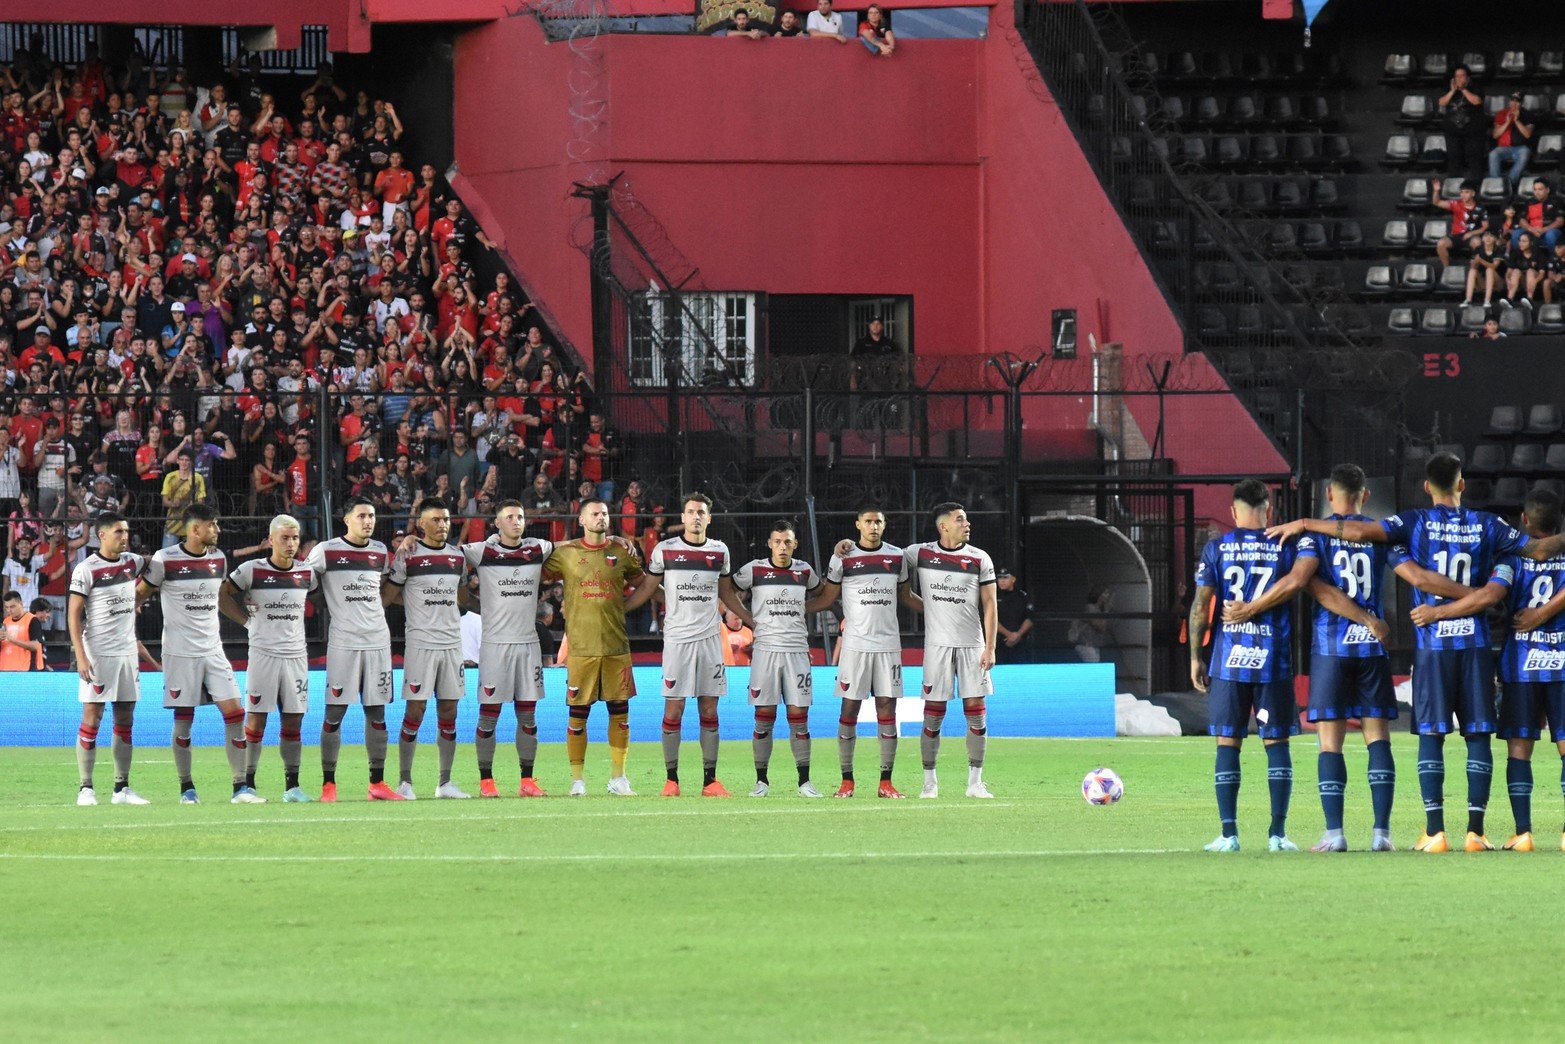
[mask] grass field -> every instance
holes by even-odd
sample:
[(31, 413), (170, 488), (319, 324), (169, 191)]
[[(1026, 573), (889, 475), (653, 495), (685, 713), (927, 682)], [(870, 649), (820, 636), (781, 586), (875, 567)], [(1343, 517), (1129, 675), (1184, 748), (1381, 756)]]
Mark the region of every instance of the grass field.
[[(76, 809), (70, 749), (9, 749), (0, 754), (0, 1022), (7, 1040), (488, 1039), (903, 1041), (1190, 1038), (1412, 1038), (1463, 1030), (1515, 1037), (1554, 1037), (1560, 944), (1551, 917), (1565, 867), (1553, 834), (1561, 813), (1553, 752), (1538, 754), (1537, 824), (1544, 850), (1532, 855), (1265, 854), (1266, 781), (1260, 749), (1246, 750), (1239, 856), (1211, 856), (1197, 850), (1216, 833), (1207, 740), (1096, 741), (992, 741), (988, 776), (998, 801), (966, 801), (961, 743), (946, 742), (941, 801), (803, 801), (782, 785), (769, 800), (614, 799), (602, 794), (603, 746), (590, 752), (590, 798), (283, 806), (275, 750), (268, 751), (261, 782), (268, 806), (228, 806), (221, 750), (199, 749), (196, 768), (210, 805), (179, 807), (167, 751), (142, 747), (133, 781), (154, 806)], [(1297, 742), (1293, 837), (1307, 848), (1321, 828), (1311, 743)], [(1396, 841), (1409, 846), (1422, 824), (1410, 743), (1400, 736)], [(1078, 795), (1080, 775), (1100, 762), (1122, 772), (1128, 795), (1116, 808), (1089, 808)], [(1349, 748), (1349, 839), (1362, 848), (1370, 833), (1362, 745)], [(656, 792), (656, 748), (632, 749), (632, 781), (645, 796)], [(730, 789), (750, 784), (748, 745), (727, 743), (723, 756)], [(343, 794), (363, 794), (361, 751), (344, 751)], [(899, 784), (916, 792), (917, 741), (903, 740)], [(563, 750), (545, 749), (543, 783), (564, 791)], [(1503, 782), (1492, 806), (1491, 836), (1510, 834)], [(820, 783), (835, 782), (833, 749), (817, 741)], [(432, 794), (433, 745), (420, 752), (422, 789)], [(773, 780), (792, 779), (786, 744), (778, 744)], [(458, 780), (473, 789), (470, 749), (461, 750)], [(111, 774), (107, 748), (99, 757), (100, 796)], [(1447, 782), (1464, 785), (1455, 743)]]

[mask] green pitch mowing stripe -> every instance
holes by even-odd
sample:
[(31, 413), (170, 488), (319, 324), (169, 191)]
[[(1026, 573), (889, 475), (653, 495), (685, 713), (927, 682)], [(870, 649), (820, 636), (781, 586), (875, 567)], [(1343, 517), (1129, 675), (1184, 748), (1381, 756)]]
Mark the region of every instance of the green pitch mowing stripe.
[[(207, 805), (179, 807), (170, 765), (141, 764), (132, 778), (154, 806), (75, 808), (71, 750), (6, 750), (0, 762), (0, 1024), (9, 1040), (201, 1040), (274, 1037), (397, 1040), (557, 1039), (858, 1041), (1209, 1038), (1374, 1039), (1460, 1032), (1555, 1037), (1559, 941), (1532, 918), (1520, 932), (1510, 922), (1525, 911), (1546, 917), (1559, 886), (1557, 754), (1539, 748), (1535, 808), (1538, 854), (1265, 854), (1266, 779), (1260, 746), (1244, 751), (1240, 855), (1215, 857), (1196, 850), (1216, 833), (1209, 740), (992, 741), (988, 777), (998, 801), (966, 800), (963, 744), (945, 742), (940, 801), (874, 799), (873, 751), (861, 742), (861, 795), (851, 801), (798, 799), (785, 745), (774, 755), (769, 799), (611, 799), (602, 792), (607, 752), (592, 749), (587, 799), (366, 803), (362, 749), (345, 749), (339, 773), (342, 805), (282, 805), (276, 751), (269, 749), (260, 781), (268, 806), (228, 806), (222, 751), (198, 749), (195, 774)], [(1307, 847), (1321, 830), (1312, 745), (1296, 742), (1293, 837)], [(1399, 735), (1396, 840), (1409, 846), (1421, 823), (1412, 744)], [(1362, 743), (1349, 745), (1348, 838), (1359, 849), (1369, 842), (1369, 803)], [(1079, 798), (1080, 776), (1102, 763), (1124, 775), (1128, 795), (1117, 807), (1091, 808)], [(662, 779), (654, 744), (631, 750), (631, 782), (652, 796)], [(736, 792), (750, 785), (748, 744), (724, 744), (722, 778)], [(1460, 743), (1449, 744), (1448, 801), (1454, 826), (1465, 803)], [(562, 794), (568, 782), (561, 748), (545, 746), (539, 762), (543, 785)], [(920, 784), (916, 741), (903, 741), (896, 783), (912, 795)], [(1496, 786), (1489, 833), (1498, 843), (1510, 833), (1504, 786)], [(834, 743), (816, 742), (817, 784), (836, 784)], [(434, 749), (421, 749), (417, 786), (433, 794)], [(462, 749), (455, 779), (476, 791), (471, 748)], [(515, 769), (501, 750), (501, 788), (514, 793)], [(305, 754), (306, 783), (319, 786), (312, 748)], [(107, 801), (109, 772), (99, 764), (100, 795)]]

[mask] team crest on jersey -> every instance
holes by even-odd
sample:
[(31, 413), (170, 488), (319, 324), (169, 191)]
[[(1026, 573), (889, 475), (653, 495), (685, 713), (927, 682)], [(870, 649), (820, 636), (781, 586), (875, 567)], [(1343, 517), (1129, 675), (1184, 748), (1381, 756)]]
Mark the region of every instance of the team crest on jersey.
[(247, 696), (252, 704), (258, 704), (261, 700), (260, 694), (252, 693)]
[(609, 567), (616, 567), (619, 560), (617, 555), (611, 554), (605, 554), (605, 561)]
[(761, 690), (755, 687), (751, 687), (749, 691), (750, 691), (752, 699), (760, 698)]
[(334, 685), (329, 687), (331, 694), (334, 698), (339, 698), (343, 695), (344, 687)]
[(410, 692), (417, 695), (421, 689), (421, 683), (410, 682), (408, 683)]
[(849, 682), (845, 680), (839, 682), (839, 685), (842, 692), (846, 693), (849, 689)]
[(103, 695), (106, 690), (106, 685), (104, 684), (93, 682), (92, 687), (95, 695)]
[(926, 696), (932, 694), (933, 690), (932, 686), (926, 682), (922, 687), (923, 691)]
[(486, 685), (482, 687), (485, 697), (493, 697), (496, 691), (496, 687), (494, 686)]
[(671, 690), (676, 687), (676, 680), (672, 679), (665, 678), (664, 683), (667, 688)]
[(177, 700), (180, 698), (182, 690), (176, 689), (169, 689), (168, 693), (170, 700)]

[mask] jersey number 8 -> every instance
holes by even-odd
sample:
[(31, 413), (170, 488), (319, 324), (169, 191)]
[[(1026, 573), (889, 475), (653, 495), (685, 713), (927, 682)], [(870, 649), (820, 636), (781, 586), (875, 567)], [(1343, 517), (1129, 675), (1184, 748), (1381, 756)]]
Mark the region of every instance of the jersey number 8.
[(1540, 575), (1534, 581), (1531, 589), (1528, 608), (1539, 608), (1551, 600), (1554, 594), (1554, 584), (1553, 577), (1549, 575)]

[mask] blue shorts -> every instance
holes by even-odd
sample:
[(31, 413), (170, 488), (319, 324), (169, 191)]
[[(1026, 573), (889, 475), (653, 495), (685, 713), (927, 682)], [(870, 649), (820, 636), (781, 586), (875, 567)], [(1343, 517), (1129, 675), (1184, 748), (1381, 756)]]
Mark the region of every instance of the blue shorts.
[(1413, 705), (1413, 731), (1419, 734), (1446, 734), (1452, 731), (1451, 721), (1454, 714), (1462, 735), (1493, 734), (1497, 727), (1497, 720), (1491, 652), (1486, 647), (1460, 650), (1436, 650), (1418, 649), (1414, 651), (1412, 681)]
[(1398, 715), (1388, 656), (1354, 658), (1317, 653), (1312, 656), (1307, 720), (1312, 722), (1342, 720), (1350, 718), (1374, 718), (1394, 720)]
[(1209, 732), (1212, 736), (1243, 738), (1248, 734), (1252, 711), (1256, 716), (1259, 726), (1256, 733), (1263, 739), (1279, 739), (1298, 734), (1299, 726), (1292, 679), (1256, 683), (1236, 682), (1213, 677), (1209, 689)]
[(1546, 720), (1555, 743), (1565, 740), (1565, 681), (1547, 682), (1502, 682), (1499, 709), (1499, 727), (1497, 733), (1502, 739), (1541, 739)]

